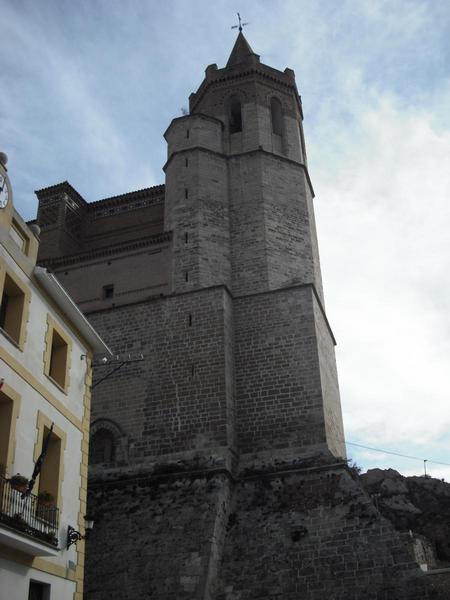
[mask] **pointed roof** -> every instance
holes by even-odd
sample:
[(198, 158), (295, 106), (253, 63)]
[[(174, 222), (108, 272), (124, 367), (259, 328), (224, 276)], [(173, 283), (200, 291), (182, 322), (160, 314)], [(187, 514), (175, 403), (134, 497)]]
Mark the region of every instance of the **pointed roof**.
[(236, 41), (232, 50), (226, 66), (227, 67), (233, 66), (240, 63), (245, 62), (246, 59), (251, 56), (257, 56), (253, 51), (242, 32), (241, 30), (237, 37)]

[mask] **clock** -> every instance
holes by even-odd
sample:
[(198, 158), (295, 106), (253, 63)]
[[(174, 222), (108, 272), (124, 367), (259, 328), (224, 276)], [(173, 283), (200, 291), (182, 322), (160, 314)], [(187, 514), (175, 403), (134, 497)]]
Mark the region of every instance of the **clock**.
[(9, 190), (7, 182), (6, 176), (0, 173), (0, 209), (2, 209), (6, 207), (8, 203), (9, 197)]

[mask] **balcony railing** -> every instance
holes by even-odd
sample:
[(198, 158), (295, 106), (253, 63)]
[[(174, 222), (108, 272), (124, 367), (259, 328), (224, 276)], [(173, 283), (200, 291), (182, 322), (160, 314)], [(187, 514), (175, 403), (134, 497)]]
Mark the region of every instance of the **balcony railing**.
[(22, 491), (18, 490), (12, 486), (9, 480), (0, 475), (0, 522), (13, 529), (24, 534), (57, 547), (58, 543), (57, 537), (59, 518), (59, 512), (58, 508), (46, 504), (39, 500), (38, 496), (31, 494), (22, 499)]

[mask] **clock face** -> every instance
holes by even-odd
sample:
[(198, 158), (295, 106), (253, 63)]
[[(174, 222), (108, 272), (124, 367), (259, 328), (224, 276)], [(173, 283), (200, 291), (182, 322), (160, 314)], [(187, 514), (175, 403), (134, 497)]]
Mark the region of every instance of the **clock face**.
[(6, 177), (0, 174), (0, 209), (4, 208), (7, 206), (9, 197), (9, 192), (7, 184)]

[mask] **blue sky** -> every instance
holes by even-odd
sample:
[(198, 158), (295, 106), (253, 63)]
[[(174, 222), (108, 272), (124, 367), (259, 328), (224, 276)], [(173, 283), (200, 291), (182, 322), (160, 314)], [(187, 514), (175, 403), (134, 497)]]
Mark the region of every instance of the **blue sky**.
[[(450, 238), (450, 2), (446, 0), (358, 0), (214, 1), (77, 0), (0, 0), (2, 51), (0, 57), (0, 150), (7, 152), (17, 208), (27, 220), (35, 216), (36, 202), (33, 191), (67, 179), (89, 201), (164, 182), (162, 168), (167, 153), (162, 133), (188, 103), (188, 94), (197, 88), (209, 63), (225, 64), (234, 42), (237, 9), (250, 24), (244, 32), (263, 62), (280, 69), (294, 68), (303, 102), (310, 172), (316, 193), (316, 213), (328, 315), (338, 342), (337, 355), (347, 440), (450, 463)], [(393, 466), (408, 474), (423, 472), (421, 461), (406, 460), (349, 446), (349, 453), (361, 466)], [(450, 480), (450, 467), (428, 464), (430, 473)]]

